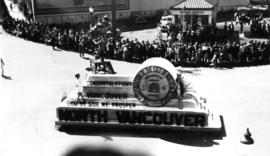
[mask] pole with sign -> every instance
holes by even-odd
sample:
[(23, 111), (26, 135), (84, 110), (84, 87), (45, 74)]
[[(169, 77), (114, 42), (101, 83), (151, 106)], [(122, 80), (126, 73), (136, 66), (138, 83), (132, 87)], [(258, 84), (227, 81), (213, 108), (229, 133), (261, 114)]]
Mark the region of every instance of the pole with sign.
[(90, 16), (90, 30), (93, 26), (93, 15), (94, 9), (91, 5), (89, 8)]
[(183, 20), (182, 24), (183, 26), (183, 30), (186, 29), (185, 15), (185, 9), (186, 7), (184, 5), (183, 12)]
[(112, 0), (112, 27), (113, 41), (114, 48), (115, 50), (115, 46), (116, 34), (116, 4), (115, 0)]

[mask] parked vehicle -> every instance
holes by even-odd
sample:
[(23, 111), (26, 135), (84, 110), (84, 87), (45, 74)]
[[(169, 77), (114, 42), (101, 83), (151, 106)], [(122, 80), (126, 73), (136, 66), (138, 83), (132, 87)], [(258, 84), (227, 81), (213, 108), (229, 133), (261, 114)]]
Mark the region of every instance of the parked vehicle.
[(239, 22), (247, 23), (249, 24), (251, 19), (254, 18), (263, 18), (267, 13), (267, 9), (268, 9), (267, 7), (259, 6), (250, 6), (246, 7), (238, 7), (235, 16), (236, 21), (238, 22), (239, 19)]
[(160, 22), (161, 25), (174, 24), (175, 24), (175, 17), (171, 15), (166, 15), (168, 16), (162, 16)]
[(134, 23), (139, 24), (143, 24), (148, 22), (146, 18), (143, 16), (135, 16)]

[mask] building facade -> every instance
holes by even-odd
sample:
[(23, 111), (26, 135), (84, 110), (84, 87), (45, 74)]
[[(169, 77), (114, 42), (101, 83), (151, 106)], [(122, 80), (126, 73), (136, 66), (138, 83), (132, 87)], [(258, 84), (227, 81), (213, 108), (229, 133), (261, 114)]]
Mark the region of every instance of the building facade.
[(240, 6), (248, 6), (250, 2), (250, 0), (219, 0), (218, 3), (218, 11), (222, 11), (235, 9)]
[[(92, 16), (101, 16), (105, 14), (111, 16), (111, 0), (24, 0), (32, 6), (35, 20), (40, 22), (49, 24), (52, 23), (60, 24), (61, 23), (71, 23), (90, 22), (90, 20), (93, 20)], [(116, 0), (117, 11), (116, 16), (117, 19), (125, 19), (129, 17), (134, 14), (139, 14), (150, 17), (156, 15), (158, 11), (168, 9), (172, 6), (180, 2), (186, 0)], [(214, 9), (221, 10), (226, 10), (234, 8), (240, 6), (246, 6), (249, 4), (249, 0), (207, 0), (210, 1), (217, 1), (217, 5)], [(94, 12), (92, 13), (89, 12), (89, 8), (90, 4), (94, 8)], [(199, 0), (193, 0), (196, 1), (201, 1)]]
[(192, 26), (194, 24), (203, 25), (210, 24), (216, 20), (217, 10), (217, 1), (211, 0), (185, 0), (178, 3), (177, 3), (170, 7), (170, 11), (173, 16), (175, 16), (176, 21), (180, 21), (177, 23), (180, 23), (184, 25), (188, 25), (187, 24)]
[[(33, 13), (36, 20), (44, 23), (73, 23), (88, 22), (92, 19), (91, 16), (100, 16), (107, 14), (107, 15), (111, 16), (111, 0), (31, 0), (32, 5), (34, 9)], [(146, 16), (155, 16), (156, 12), (163, 9), (168, 8), (169, 4), (173, 4), (176, 0), (165, 0), (167, 1), (161, 0), (116, 0), (117, 14), (116, 12), (117, 19), (122, 19), (129, 18), (133, 14), (140, 14)], [(89, 6), (93, 6), (94, 10), (93, 14), (91, 15), (89, 11)]]

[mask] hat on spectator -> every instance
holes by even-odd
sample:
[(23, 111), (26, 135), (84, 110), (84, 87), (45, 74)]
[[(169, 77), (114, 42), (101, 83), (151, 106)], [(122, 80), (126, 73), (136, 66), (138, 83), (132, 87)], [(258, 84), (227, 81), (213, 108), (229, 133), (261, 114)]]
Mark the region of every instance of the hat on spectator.
[(76, 79), (80, 78), (80, 74), (78, 72), (76, 75), (75, 73), (75, 78), (78, 78)]

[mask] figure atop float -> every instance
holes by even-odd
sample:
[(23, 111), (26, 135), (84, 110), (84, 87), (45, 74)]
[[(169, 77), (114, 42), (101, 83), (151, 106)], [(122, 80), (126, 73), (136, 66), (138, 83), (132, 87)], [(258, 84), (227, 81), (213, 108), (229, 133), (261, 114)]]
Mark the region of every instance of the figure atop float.
[(120, 135), (126, 135), (125, 133), (132, 135), (141, 135), (142, 130), (146, 134), (150, 134), (157, 133), (158, 135), (171, 132), (180, 133), (199, 133), (214, 134), (222, 137), (226, 135), (222, 116), (214, 115), (207, 106), (207, 101), (202, 98), (195, 93), (189, 90), (177, 68), (167, 60), (162, 58), (151, 58), (141, 64), (134, 76), (126, 76), (114, 74), (90, 74), (85, 81), (83, 85), (83, 91), (84, 101), (77, 101), (75, 93), (71, 93), (57, 108), (57, 116), (56, 127), (61, 131), (72, 133), (79, 128), (84, 130), (94, 135), (101, 135), (105, 133)]

